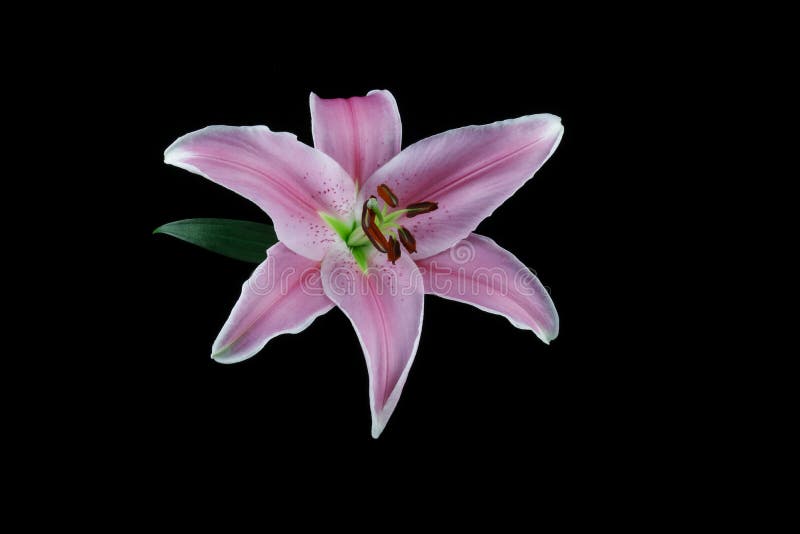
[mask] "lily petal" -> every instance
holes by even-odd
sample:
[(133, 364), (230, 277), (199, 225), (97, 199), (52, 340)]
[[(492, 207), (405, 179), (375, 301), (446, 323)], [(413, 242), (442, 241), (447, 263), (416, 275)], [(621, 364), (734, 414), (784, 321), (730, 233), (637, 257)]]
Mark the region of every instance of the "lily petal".
[(516, 328), (532, 330), (543, 342), (548, 343), (558, 335), (559, 318), (551, 298), (536, 276), (517, 258), (490, 239), (476, 234), (471, 234), (468, 238), (455, 245), (452, 249), (417, 262), (423, 274), (427, 293), (470, 304), (488, 312), (505, 316)]
[(310, 103), (312, 122), (312, 133), (315, 147), (334, 158), (360, 186), (379, 167), (400, 152), (402, 132), (401, 120), (395, 99), (388, 90), (370, 91), (366, 97), (356, 97), (345, 99), (323, 99), (311, 92)]
[(165, 152), (165, 162), (196, 173), (240, 194), (258, 205), (271, 217), (279, 240), (295, 252), (313, 260), (321, 260), (327, 247), (338, 239), (333, 230), (320, 219), (319, 212), (324, 212), (338, 218), (352, 218), (355, 187), (352, 181), (335, 161), (324, 153), (299, 142), (293, 134), (271, 131), (265, 126), (236, 127), (226, 126), (211, 126), (180, 137)]
[(417, 258), (425, 258), (446, 250), (465, 237), (530, 178), (550, 156), (559, 144), (563, 131), (559, 116), (540, 114), (478, 126), (472, 126), (451, 130), (420, 141), (406, 148), (397, 156), (377, 170), (367, 181), (361, 191), (361, 196), (372, 194), (380, 184), (386, 183), (400, 200), (401, 206), (427, 201), (438, 203), (438, 210), (411, 218), (403, 218), (400, 223), (413, 233), (417, 240)]
[(380, 435), (397, 404), (418, 346), (422, 326), (424, 290), (418, 269), (412, 260), (405, 256), (400, 257), (394, 266), (389, 263), (385, 255), (374, 253), (368, 258), (369, 269), (366, 274), (362, 272), (349, 251), (343, 247), (331, 247), (322, 263), (322, 280), (326, 295), (340, 308), (351, 321), (360, 342), (367, 364), (370, 389), (370, 406), (372, 417), (372, 435), (375, 439)]
[(267, 251), (268, 257), (255, 271), (248, 281), (243, 284), (241, 295), (213, 345), (212, 356), (216, 361), (223, 363), (235, 363), (251, 357), (260, 351), (269, 340), (280, 334), (301, 332), (311, 324), (315, 318), (329, 311), (333, 306), (333, 302), (325, 296), (320, 279), (319, 262), (313, 261), (293, 252), (281, 243), (277, 243)]

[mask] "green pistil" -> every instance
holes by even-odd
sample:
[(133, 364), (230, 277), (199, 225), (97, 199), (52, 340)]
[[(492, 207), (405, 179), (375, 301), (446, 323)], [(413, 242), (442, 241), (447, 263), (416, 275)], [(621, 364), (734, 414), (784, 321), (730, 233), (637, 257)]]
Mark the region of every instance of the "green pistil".
[(354, 221), (346, 222), (322, 212), (319, 212), (320, 217), (346, 242), (356, 227), (356, 222)]
[[(363, 272), (367, 273), (367, 258), (372, 246), (369, 240), (358, 222), (354, 220), (349, 222), (343, 221), (326, 213), (320, 212), (320, 216), (337, 234), (348, 246), (355, 260)], [(388, 206), (378, 207), (375, 201), (368, 206), (376, 213), (375, 224), (384, 235), (394, 235), (398, 239), (396, 230), (401, 226), (395, 222), (398, 218), (412, 210), (400, 209), (387, 213)]]
[(348, 237), (344, 239), (347, 245), (351, 247), (358, 247), (370, 244), (370, 242), (366, 235), (365, 235), (361, 226), (357, 226)]
[(352, 247), (350, 248), (352, 255), (362, 271), (366, 274), (368, 269), (367, 260), (369, 252), (372, 248), (371, 244), (364, 245), (366, 246)]
[(346, 222), (324, 213), (320, 212), (319, 215), (337, 234), (348, 246), (356, 262), (365, 274), (367, 271), (367, 258), (372, 246), (367, 237), (365, 236), (361, 227), (356, 221)]
[(400, 225), (393, 224), (398, 218), (413, 210), (405, 209), (398, 209), (387, 215), (384, 215), (382, 223), (385, 225), (391, 224), (395, 227), (398, 227)]

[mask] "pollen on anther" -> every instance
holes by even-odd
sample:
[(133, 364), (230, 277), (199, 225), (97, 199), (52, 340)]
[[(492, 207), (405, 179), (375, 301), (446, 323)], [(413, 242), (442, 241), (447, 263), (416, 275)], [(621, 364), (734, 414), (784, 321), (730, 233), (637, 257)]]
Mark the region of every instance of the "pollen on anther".
[(397, 207), (398, 203), (398, 198), (390, 188), (386, 184), (382, 184), (378, 186), (377, 191), (380, 197), (391, 207)]
[(394, 265), (396, 261), (401, 255), (400, 242), (395, 240), (394, 236), (390, 236), (388, 243), (388, 258)]
[(413, 253), (416, 252), (416, 241), (413, 235), (404, 227), (400, 227), (398, 230), (398, 236), (400, 241), (409, 253)]
[(416, 216), (434, 211), (438, 209), (438, 204), (435, 202), (425, 201), (427, 202), (423, 202), (410, 204), (407, 208), (409, 211), (407, 217), (411, 218)]

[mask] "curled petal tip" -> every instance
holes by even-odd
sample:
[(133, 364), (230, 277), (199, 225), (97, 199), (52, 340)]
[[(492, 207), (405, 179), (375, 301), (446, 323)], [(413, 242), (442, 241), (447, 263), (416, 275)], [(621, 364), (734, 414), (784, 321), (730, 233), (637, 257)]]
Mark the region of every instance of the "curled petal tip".
[(562, 119), (560, 116), (553, 114), (547, 113), (545, 113), (540, 116), (546, 117), (553, 124), (561, 124)]
[(549, 328), (540, 332), (535, 330), (534, 332), (541, 341), (550, 346), (551, 341), (557, 338), (559, 331), (558, 322), (551, 328)]
[(554, 131), (559, 132), (563, 132), (564, 126), (561, 117), (554, 115), (550, 115), (550, 121), (551, 127)]
[(212, 347), (211, 359), (218, 363), (224, 363), (222, 364), (231, 363), (235, 363), (229, 358), (230, 354), (230, 345), (219, 348), (217, 347)]
[(384, 430), (388, 422), (388, 418), (386, 417), (385, 412), (381, 411), (373, 414), (372, 424), (371, 431), (371, 437), (374, 439), (378, 439)]
[(371, 437), (374, 439), (378, 439), (382, 432), (384, 428), (384, 426), (383, 425), (379, 425), (373, 424), (371, 432)]
[(175, 156), (176, 148), (176, 144), (183, 138), (181, 137), (166, 148), (163, 154), (163, 160), (165, 164), (174, 164), (179, 159)]

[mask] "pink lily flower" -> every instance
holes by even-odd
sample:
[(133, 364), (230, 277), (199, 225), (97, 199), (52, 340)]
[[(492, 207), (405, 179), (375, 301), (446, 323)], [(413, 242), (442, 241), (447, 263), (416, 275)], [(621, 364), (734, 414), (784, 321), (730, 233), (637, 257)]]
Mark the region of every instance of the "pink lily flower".
[(425, 293), (474, 305), (485, 311), (505, 316), (515, 327), (531, 330), (546, 344), (558, 334), (558, 316), (551, 299), (537, 278), (512, 254), (473, 230), (532, 176), (554, 152), (564, 131), (559, 118), (548, 114), (532, 115), (481, 126), (458, 128), (424, 139), (401, 151), (401, 122), (395, 98), (387, 91), (373, 91), (364, 97), (325, 100), (311, 93), (310, 100), (314, 148), (301, 143), (293, 134), (272, 131), (265, 126), (210, 126), (179, 138), (165, 152), (165, 162), (198, 174), (253, 201), (271, 217), (280, 242), (268, 249), (268, 256), (242, 288), (241, 295), (213, 346), (212, 357), (222, 363), (236, 363), (257, 354), (271, 338), (283, 333), (298, 333), (336, 305), (346, 314), (357, 334), (367, 363), (373, 438), (379, 437), (396, 406), (417, 350), (421, 332)]

